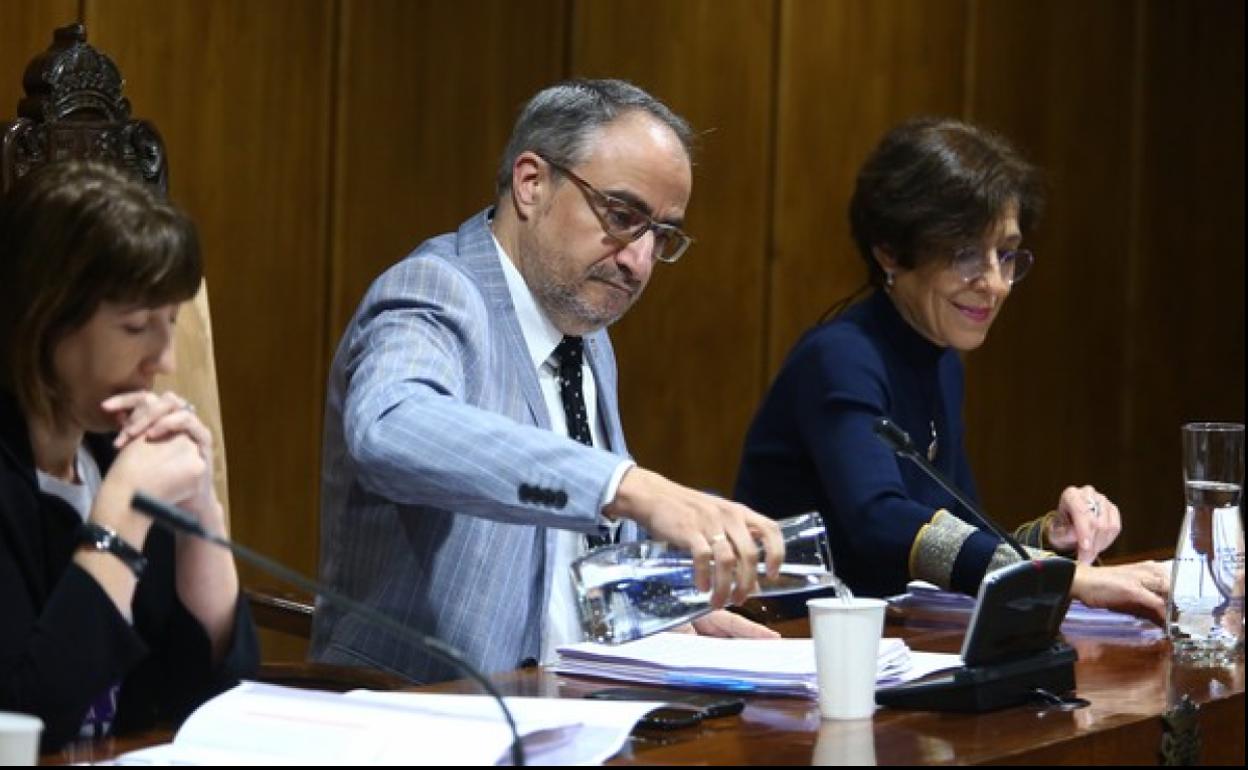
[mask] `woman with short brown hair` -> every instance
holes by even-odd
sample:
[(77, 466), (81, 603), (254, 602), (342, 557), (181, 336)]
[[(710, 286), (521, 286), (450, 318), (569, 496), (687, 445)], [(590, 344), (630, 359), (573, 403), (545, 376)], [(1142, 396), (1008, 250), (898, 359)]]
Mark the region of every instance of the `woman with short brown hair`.
[(184, 716), (197, 704), (255, 667), (257, 646), (231, 555), (213, 545), (151, 528), (150, 520), (130, 508), (131, 495), (139, 489), (189, 509), (209, 531), (225, 534), (224, 514), (212, 486), (212, 437), (183, 398), (151, 392), (154, 376), (173, 369), (173, 332), (179, 305), (197, 291), (202, 271), (197, 235), (191, 220), (147, 187), (113, 167), (84, 161), (51, 164), (19, 180), (0, 202), (0, 597), (0, 709), (32, 713), (45, 721), (44, 748), (55, 748), (80, 733), (94, 736)]

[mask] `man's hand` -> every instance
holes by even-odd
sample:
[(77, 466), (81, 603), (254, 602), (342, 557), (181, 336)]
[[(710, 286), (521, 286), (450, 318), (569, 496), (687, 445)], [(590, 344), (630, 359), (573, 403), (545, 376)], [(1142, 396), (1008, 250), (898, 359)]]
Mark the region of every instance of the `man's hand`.
[(757, 586), (758, 542), (764, 549), (768, 576), (777, 578), (784, 556), (784, 545), (778, 524), (740, 504), (690, 489), (639, 467), (633, 467), (623, 476), (614, 500), (604, 511), (610, 518), (630, 518), (650, 533), (651, 537), (688, 549), (693, 559), (696, 588), (711, 591), (711, 605), (718, 610), (730, 600), (741, 604)]
[(716, 610), (691, 622), (692, 630), (697, 634), (706, 636), (730, 638), (773, 639), (781, 637), (779, 633), (767, 627), (735, 613), (725, 610)]

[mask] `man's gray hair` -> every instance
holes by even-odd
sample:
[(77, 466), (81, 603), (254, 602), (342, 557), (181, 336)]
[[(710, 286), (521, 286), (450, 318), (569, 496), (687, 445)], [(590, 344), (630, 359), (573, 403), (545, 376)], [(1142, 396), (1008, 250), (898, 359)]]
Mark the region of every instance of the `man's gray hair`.
[(573, 79), (548, 87), (534, 96), (521, 111), (501, 160), (496, 181), (497, 194), (501, 196), (511, 188), (513, 167), (517, 157), (525, 151), (532, 151), (559, 165), (570, 168), (583, 161), (590, 140), (595, 132), (628, 112), (639, 110), (647, 113), (670, 128), (680, 140), (687, 154), (692, 157), (693, 132), (688, 122), (664, 104), (640, 88), (626, 81), (611, 79)]

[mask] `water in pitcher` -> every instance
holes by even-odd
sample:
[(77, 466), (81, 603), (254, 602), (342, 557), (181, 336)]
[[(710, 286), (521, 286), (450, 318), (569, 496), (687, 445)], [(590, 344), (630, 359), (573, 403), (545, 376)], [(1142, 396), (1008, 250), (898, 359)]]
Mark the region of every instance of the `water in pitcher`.
[(1186, 514), (1179, 536), (1173, 568), (1167, 623), (1175, 654), (1180, 659), (1198, 663), (1221, 664), (1230, 662), (1244, 650), (1245, 553), (1244, 532), (1240, 505), (1241, 485), (1221, 482), (1188, 480), (1186, 484)]
[[(615, 644), (631, 641), (688, 622), (710, 611), (709, 592), (699, 591), (695, 586), (692, 560), (687, 550), (656, 541), (638, 541), (599, 549), (573, 563), (573, 576), (583, 630), (590, 641)], [(823, 524), (818, 514), (810, 513), (779, 521), (786, 545), (786, 559), (776, 580), (767, 578), (760, 558), (757, 596), (777, 596), (832, 587), (838, 595), (848, 596), (848, 589), (833, 573)]]

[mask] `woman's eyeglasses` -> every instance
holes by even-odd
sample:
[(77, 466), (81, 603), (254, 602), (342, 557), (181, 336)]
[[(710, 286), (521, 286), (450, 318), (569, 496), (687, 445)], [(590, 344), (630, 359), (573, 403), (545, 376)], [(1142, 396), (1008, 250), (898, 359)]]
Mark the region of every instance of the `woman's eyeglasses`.
[[(950, 264), (953, 269), (965, 283), (970, 284), (989, 273), (993, 268), (993, 259), (979, 247), (968, 246), (956, 250)], [(996, 267), (1005, 283), (1011, 286), (1022, 280), (1032, 268), (1035, 260), (1033, 253), (1025, 249), (1016, 249), (996, 252)]]

